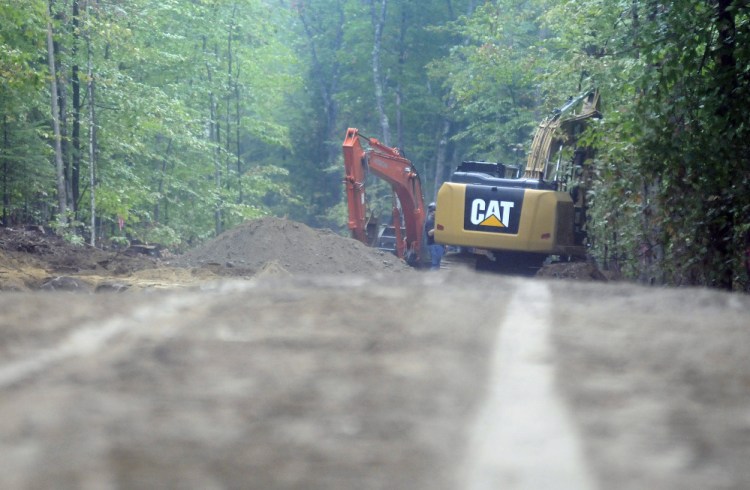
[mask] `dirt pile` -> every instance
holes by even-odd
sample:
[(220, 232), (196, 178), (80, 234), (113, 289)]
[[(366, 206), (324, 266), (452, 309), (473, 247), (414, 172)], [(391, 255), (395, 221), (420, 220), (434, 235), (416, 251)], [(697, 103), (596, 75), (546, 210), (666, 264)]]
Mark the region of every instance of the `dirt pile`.
[(405, 263), (392, 254), (368, 247), (358, 241), (338, 235), (329, 230), (313, 229), (301, 223), (273, 217), (269, 217), (246, 222), (222, 234), (210, 241), (169, 262), (172, 266), (189, 267), (208, 267), (230, 275), (232, 269), (241, 275), (262, 273), (275, 275), (282, 274), (375, 274), (385, 272), (401, 272), (411, 270)]
[(180, 287), (227, 277), (249, 278), (253, 277), (307, 274), (337, 274), (346, 273), (368, 275), (412, 270), (394, 255), (370, 248), (354, 240), (337, 235), (329, 230), (316, 230), (300, 223), (278, 218), (264, 218), (247, 222), (184, 254), (170, 259), (155, 257), (142, 253), (143, 246), (117, 251), (103, 250), (85, 245), (74, 245), (55, 235), (38, 227), (0, 228), (0, 290), (64, 290), (86, 292)]

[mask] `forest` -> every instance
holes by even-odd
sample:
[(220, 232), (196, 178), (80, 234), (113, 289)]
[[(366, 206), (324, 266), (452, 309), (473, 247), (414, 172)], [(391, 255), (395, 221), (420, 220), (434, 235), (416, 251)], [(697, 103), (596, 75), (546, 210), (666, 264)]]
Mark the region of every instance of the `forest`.
[[(272, 214), (345, 233), (346, 213), (341, 145), (348, 126), (403, 150), (420, 173), (428, 201), (462, 159), (523, 163), (538, 121), (582, 91), (595, 86), (601, 94), (603, 118), (589, 126), (582, 140), (595, 151), (588, 232), (592, 255), (602, 266), (644, 283), (750, 290), (746, 265), (750, 250), (750, 7), (745, 0), (422, 0), (0, 0), (0, 165), (3, 226), (48, 225), (72, 242), (100, 246), (138, 240), (183, 251), (248, 219)], [(372, 202), (390, 206), (389, 189), (380, 189)]]

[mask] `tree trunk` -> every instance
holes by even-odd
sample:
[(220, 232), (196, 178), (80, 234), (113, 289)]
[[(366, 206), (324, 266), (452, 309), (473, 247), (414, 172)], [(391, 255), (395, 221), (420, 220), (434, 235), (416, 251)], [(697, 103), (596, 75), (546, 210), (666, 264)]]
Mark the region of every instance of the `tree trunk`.
[(387, 0), (380, 0), (379, 11), (374, 0), (371, 5), (371, 12), (374, 31), (374, 37), (372, 53), (372, 65), (375, 94), (375, 99), (382, 135), (382, 141), (386, 146), (390, 146), (390, 130), (388, 117), (385, 110), (384, 93), (384, 84), (381, 74), (381, 64), (380, 57), (382, 46), (382, 36), (386, 18), (387, 8)]
[(640, 211), (643, 241), (638, 252), (640, 254), (639, 277), (640, 282), (651, 285), (663, 285), (666, 279), (663, 268), (664, 257), (663, 232), (659, 219), (661, 212), (659, 208), (658, 190), (662, 183), (658, 180), (650, 183), (644, 182), (642, 187), (641, 212)]
[[(331, 70), (327, 73), (324, 66), (319, 57), (315, 41), (316, 36), (310, 23), (303, 10), (298, 10), (300, 20), (306, 33), (311, 55), (313, 78), (319, 81), (321, 95), (323, 102), (323, 109), (326, 116), (324, 134), (321, 139), (325, 146), (321, 151), (325, 154), (325, 163), (330, 164), (336, 161), (340, 154), (340, 145), (331, 143), (337, 140), (337, 127), (338, 105), (334, 97), (338, 90), (338, 84), (340, 76), (340, 65), (337, 61), (332, 64)], [(341, 2), (336, 2), (336, 13), (338, 17), (338, 28), (329, 48), (335, 52), (339, 52), (343, 44), (343, 28), (345, 24), (344, 10)]]
[[(8, 179), (9, 181), (9, 168), (7, 155), (2, 158), (3, 162), (3, 203), (2, 226), (9, 226), (8, 218), (9, 218), (10, 199), (9, 186)], [(3, 149), (7, 151), (10, 149), (10, 141), (8, 125), (8, 115), (4, 113), (3, 120)]]
[(236, 155), (237, 178), (238, 192), (238, 204), (242, 204), (244, 200), (242, 181), (242, 173), (243, 175), (241, 152), (240, 130), (241, 118), (241, 102), (239, 81), (240, 71), (239, 64), (238, 62), (237, 72), (237, 76), (234, 83), (235, 107), (235, 121)]
[(402, 82), (404, 74), (404, 68), (406, 61), (406, 35), (409, 23), (405, 6), (402, 4), (400, 28), (399, 35), (398, 78), (396, 92), (396, 117), (397, 139), (397, 146), (401, 149), (405, 151), (406, 149), (404, 137), (403, 118), (402, 108), (403, 98)]
[[(60, 131), (60, 141), (64, 172), (64, 180), (66, 195), (66, 202), (69, 209), (73, 208), (71, 182), (72, 175), (71, 168), (69, 142), (67, 127), (67, 122), (68, 118), (66, 81), (64, 79), (64, 72), (62, 60), (64, 52), (64, 47), (60, 41), (55, 40), (53, 35), (53, 51), (55, 62), (55, 70), (54, 75), (56, 79), (58, 112), (58, 123)], [(59, 22), (64, 23), (66, 19), (64, 8), (67, 6), (67, 1), (56, 15), (53, 12), (53, 7), (57, 0), (48, 0), (50, 16)]]
[(436, 158), (434, 182), (433, 202), (437, 200), (437, 193), (442, 183), (443, 176), (447, 158), (448, 140), (450, 136), (451, 126), (451, 121), (446, 117), (444, 117), (442, 126), (438, 141), (438, 146), (436, 154)]
[(73, 62), (71, 70), (72, 103), (73, 109), (73, 115), (71, 141), (72, 145), (71, 164), (71, 203), (73, 211), (76, 213), (79, 207), (80, 185), (81, 145), (80, 137), (81, 115), (81, 106), (79, 68), (77, 56), (80, 35), (79, 30), (80, 18), (79, 0), (73, 0), (72, 9), (73, 40), (72, 55)]
[(210, 130), (210, 139), (214, 147), (213, 153), (214, 177), (214, 183), (217, 195), (217, 202), (215, 204), (214, 216), (215, 222), (215, 232), (217, 236), (222, 232), (222, 214), (221, 199), (219, 196), (221, 192), (222, 178), (222, 174), (220, 158), (219, 126), (217, 122), (217, 105), (214, 93), (210, 91), (209, 96)]
[(154, 207), (154, 214), (153, 218), (156, 223), (160, 222), (161, 218), (161, 213), (160, 204), (161, 200), (167, 201), (163, 195), (164, 193), (164, 185), (168, 168), (168, 163), (174, 139), (170, 138), (165, 152), (161, 158), (161, 165), (159, 171), (159, 180), (157, 186), (159, 198)]
[[(438, 140), (436, 153), (433, 196), (433, 201), (437, 201), (437, 194), (442, 184), (448, 159), (448, 154), (449, 142), (453, 128), (453, 123), (447, 115), (451, 113), (451, 109), (455, 102), (452, 97), (445, 101), (445, 110), (440, 130), (438, 136)], [(475, 8), (474, 1), (469, 1), (467, 7), (467, 15), (471, 15)], [(448, 3), (450, 19), (454, 20), (454, 12), (452, 4), (449, 0)], [(467, 44), (469, 39), (465, 39), (462, 43)]]
[[(212, 85), (213, 78), (210, 64), (206, 61), (206, 65), (208, 85), (212, 88), (209, 92), (209, 139), (213, 146), (214, 185), (217, 196), (214, 209), (215, 233), (218, 236), (223, 230), (222, 204), (221, 201), (222, 172), (220, 158), (220, 153), (221, 149), (220, 142), (220, 129), (218, 121), (218, 106)], [(206, 45), (207, 40), (204, 36), (204, 53), (208, 45)]]
[[(735, 52), (736, 46), (736, 28), (734, 0), (713, 0), (716, 11), (716, 27), (718, 35), (717, 46), (715, 53), (718, 106), (715, 113), (720, 120), (724, 120), (726, 125), (724, 133), (729, 137), (719, 151), (727, 153), (724, 161), (730, 162), (734, 156), (732, 149), (736, 147), (734, 138), (736, 121), (741, 121), (742, 117), (734, 112), (738, 106), (735, 95), (740, 79), (738, 71)], [(726, 172), (714, 167), (711, 171), (715, 195), (723, 197), (712, 202), (718, 209), (708, 227), (710, 239), (709, 256), (714, 259), (709, 262), (711, 269), (710, 273), (716, 286), (723, 289), (731, 290), (733, 285), (733, 248), (735, 225), (735, 200), (731, 190), (732, 183)], [(747, 217), (740, 215), (740, 220)]]
[(62, 142), (60, 127), (60, 109), (58, 103), (58, 92), (52, 27), (51, 18), (52, 13), (50, 9), (50, 18), (47, 23), (47, 42), (48, 60), (50, 75), (51, 108), (55, 148), (56, 178), (57, 182), (58, 204), (58, 219), (62, 224), (67, 225), (68, 221), (67, 213), (68, 209), (66, 190), (65, 171), (63, 159)]
[(232, 180), (230, 177), (232, 172), (231, 167), (233, 148), (230, 136), (232, 133), (231, 122), (232, 124), (232, 112), (231, 108), (233, 96), (234, 80), (233, 66), (234, 62), (233, 44), (233, 40), (237, 10), (237, 5), (235, 2), (233, 9), (231, 20), (228, 27), (227, 52), (227, 82), (225, 96), (225, 150), (226, 154), (225, 163), (225, 185), (227, 190), (230, 189)]
[[(90, 33), (87, 32), (86, 45), (87, 43), (87, 97), (89, 117), (88, 138), (89, 174), (90, 212), (90, 227), (91, 231), (90, 242), (91, 246), (96, 246), (96, 202), (95, 198), (96, 180), (96, 162), (97, 158), (96, 137), (95, 90), (95, 85), (93, 69), (93, 54), (90, 37)], [(86, 8), (88, 12), (89, 6), (87, 2)]]

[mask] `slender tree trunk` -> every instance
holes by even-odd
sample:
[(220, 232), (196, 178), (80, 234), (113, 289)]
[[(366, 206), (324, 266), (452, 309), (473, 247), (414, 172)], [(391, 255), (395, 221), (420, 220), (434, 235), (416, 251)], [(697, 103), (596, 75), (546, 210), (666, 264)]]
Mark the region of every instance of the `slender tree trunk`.
[(165, 152), (161, 159), (161, 164), (159, 172), (159, 180), (157, 186), (159, 196), (160, 196), (155, 205), (154, 210), (154, 222), (159, 222), (161, 218), (161, 208), (160, 204), (162, 200), (167, 201), (163, 194), (164, 194), (164, 187), (168, 166), (169, 156), (170, 156), (173, 143), (173, 139), (170, 138)]
[(80, 85), (78, 58), (78, 48), (80, 35), (79, 31), (80, 15), (79, 0), (73, 0), (72, 9), (72, 16), (73, 34), (71, 80), (73, 115), (71, 141), (72, 145), (71, 164), (71, 203), (73, 211), (77, 213), (79, 207), (80, 187), (81, 145), (80, 137), (81, 115), (81, 108)]
[(210, 138), (214, 148), (213, 154), (214, 174), (214, 183), (217, 194), (217, 200), (215, 204), (214, 216), (215, 220), (215, 232), (217, 236), (222, 232), (222, 216), (221, 199), (218, 195), (221, 193), (222, 177), (220, 158), (219, 126), (217, 122), (217, 104), (213, 92), (209, 92), (209, 110), (211, 122), (210, 125)]
[[(640, 254), (639, 277), (640, 282), (652, 285), (659, 285), (664, 284), (665, 280), (663, 269), (663, 261), (664, 257), (662, 241), (663, 231), (658, 221), (660, 213), (659, 208), (658, 189), (662, 186), (658, 180), (654, 182), (644, 182), (642, 186), (641, 223), (643, 234), (643, 241), (638, 252)], [(613, 238), (618, 234), (613, 233)]]
[(242, 173), (243, 175), (241, 152), (240, 132), (241, 124), (241, 104), (239, 80), (240, 72), (239, 64), (238, 63), (237, 72), (237, 76), (235, 80), (234, 92), (235, 98), (235, 118), (236, 158), (237, 175), (238, 195), (238, 203), (242, 204), (244, 200), (242, 181)]
[(53, 128), (55, 144), (55, 155), (58, 201), (58, 219), (63, 224), (68, 224), (68, 219), (67, 214), (68, 208), (62, 146), (62, 138), (60, 128), (60, 109), (58, 103), (58, 92), (55, 59), (52, 27), (51, 18), (52, 13), (50, 9), (47, 25), (47, 40), (48, 60), (50, 75), (51, 108)]
[(91, 43), (89, 40), (88, 45), (88, 83), (87, 87), (88, 95), (89, 117), (89, 189), (91, 221), (91, 247), (96, 246), (96, 115), (94, 107), (94, 73), (91, 52)]
[(404, 137), (403, 118), (402, 108), (403, 100), (402, 82), (404, 74), (404, 68), (406, 61), (406, 35), (408, 27), (408, 18), (406, 10), (406, 6), (402, 3), (401, 10), (401, 18), (399, 36), (398, 78), (396, 92), (396, 117), (397, 139), (397, 146), (405, 152), (406, 148)]
[[(313, 79), (319, 81), (324, 113), (326, 117), (324, 133), (321, 139), (325, 147), (321, 150), (327, 163), (333, 163), (340, 155), (340, 145), (330, 143), (337, 140), (337, 129), (338, 105), (334, 97), (337, 92), (340, 75), (340, 66), (339, 62), (334, 62), (328, 73), (318, 55), (316, 44), (316, 33), (301, 8), (298, 15), (306, 33), (311, 55)], [(338, 18), (336, 34), (331, 42), (331, 49), (335, 52), (339, 52), (343, 44), (345, 18), (343, 6), (339, 0), (336, 4), (336, 13)]]
[[(9, 171), (8, 158), (4, 156), (3, 159), (3, 203), (2, 226), (9, 226), (8, 218), (9, 216), (10, 201), (9, 184)], [(3, 149), (6, 151), (10, 149), (10, 141), (8, 119), (8, 115), (4, 113), (3, 120)]]
[[(89, 117), (88, 132), (89, 179), (90, 207), (90, 225), (91, 231), (90, 242), (91, 246), (96, 246), (96, 201), (95, 197), (96, 185), (96, 167), (97, 157), (95, 98), (95, 82), (93, 68), (93, 52), (89, 33), (88, 32), (86, 41), (87, 47), (87, 97)], [(86, 8), (89, 8), (88, 3)]]
[[(53, 35), (53, 51), (55, 59), (55, 74), (57, 91), (58, 107), (58, 122), (60, 130), (60, 140), (64, 171), (64, 179), (66, 194), (66, 200), (69, 209), (73, 209), (75, 205), (72, 199), (72, 190), (71, 185), (72, 177), (69, 140), (67, 124), (68, 118), (67, 93), (66, 82), (64, 78), (64, 70), (62, 60), (65, 53), (63, 44), (59, 41), (55, 40)], [(59, 22), (64, 23), (66, 19), (65, 12), (66, 2), (57, 14), (53, 14), (53, 7), (57, 0), (49, 0), (48, 3), (51, 17)]]
[(444, 118), (438, 142), (438, 146), (436, 154), (436, 158), (434, 182), (434, 188), (433, 201), (437, 199), (437, 193), (442, 183), (447, 158), (448, 142), (452, 125), (450, 120), (446, 117)]
[[(437, 149), (436, 152), (433, 196), (433, 200), (437, 200), (437, 194), (441, 185), (442, 185), (446, 167), (448, 164), (448, 157), (449, 141), (451, 137), (451, 133), (454, 129), (453, 123), (447, 115), (451, 113), (451, 109), (455, 101), (450, 97), (445, 103), (445, 109), (438, 135)], [(475, 7), (475, 2), (469, 1), (467, 7), (467, 15), (471, 15)], [(454, 15), (454, 10), (451, 1), (448, 0), (449, 14), (451, 20), (455, 20)], [(464, 39), (464, 44), (468, 44), (468, 39)]]
[(632, 44), (634, 51), (634, 56), (636, 59), (640, 58), (640, 31), (641, 25), (639, 7), (639, 0), (632, 0), (631, 5), (631, 34), (633, 39)]
[(232, 135), (231, 122), (232, 124), (231, 107), (234, 84), (233, 62), (234, 64), (233, 41), (237, 9), (236, 2), (233, 6), (232, 17), (228, 27), (227, 52), (227, 82), (225, 96), (225, 149), (226, 153), (225, 164), (225, 185), (228, 191), (231, 186), (231, 165), (233, 149), (230, 135)]
[(376, 4), (375, 0), (372, 0), (371, 9), (372, 20), (374, 31), (374, 39), (372, 53), (372, 65), (376, 106), (379, 117), (383, 142), (386, 146), (390, 146), (390, 130), (388, 117), (385, 110), (384, 91), (384, 84), (381, 73), (381, 63), (380, 56), (382, 48), (382, 36), (386, 18), (387, 8), (387, 0), (380, 0), (380, 5)]
[[(718, 104), (715, 115), (727, 122), (724, 133), (731, 136), (718, 151), (726, 153), (725, 161), (731, 161), (735, 154), (732, 150), (737, 148), (735, 140), (735, 121), (742, 121), (742, 115), (735, 112), (738, 108), (736, 93), (741, 75), (737, 70), (736, 49), (736, 39), (735, 0), (713, 0), (716, 11), (716, 28), (718, 35), (717, 46), (715, 51), (717, 92)], [(733, 183), (724, 170), (715, 167), (711, 172), (716, 195), (723, 197), (714, 202), (713, 206), (718, 207), (708, 227), (711, 236), (709, 254), (714, 260), (708, 263), (713, 270), (708, 272), (714, 279), (715, 285), (723, 289), (731, 290), (733, 286), (733, 249), (736, 220), (735, 213), (735, 198), (730, 189)], [(740, 220), (748, 218), (741, 215)]]
[[(638, 265), (639, 281), (645, 284), (658, 285), (663, 284), (666, 280), (663, 269), (663, 261), (664, 257), (662, 241), (663, 237), (663, 231), (659, 223), (660, 210), (659, 191), (661, 184), (658, 178), (653, 181), (644, 181), (641, 188), (641, 205), (640, 216), (643, 239), (637, 251), (640, 263)], [(640, 59), (640, 40), (641, 16), (638, 0), (632, 0), (630, 13), (631, 19), (631, 32), (634, 57)], [(621, 266), (617, 254), (613, 254), (613, 262), (618, 273)], [(616, 244), (617, 231), (612, 233), (612, 241)], [(615, 221), (615, 227), (620, 227), (619, 222)]]
[[(218, 122), (218, 111), (216, 97), (212, 89), (209, 92), (209, 138), (214, 148), (213, 154), (214, 176), (214, 184), (217, 195), (217, 199), (214, 210), (215, 232), (217, 236), (222, 232), (222, 205), (220, 196), (222, 191), (222, 172), (220, 158), (220, 128)], [(208, 83), (211, 88), (213, 79), (211, 67), (207, 60), (206, 65)], [(204, 36), (204, 52), (206, 52), (207, 45), (206, 44), (207, 40)]]

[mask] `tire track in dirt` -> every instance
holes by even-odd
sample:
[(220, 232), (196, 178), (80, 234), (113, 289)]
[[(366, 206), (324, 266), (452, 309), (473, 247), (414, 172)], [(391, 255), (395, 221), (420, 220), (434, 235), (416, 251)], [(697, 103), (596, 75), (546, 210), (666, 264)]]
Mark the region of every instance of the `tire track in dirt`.
[(466, 485), (461, 487), (470, 490), (487, 490), (501, 488), (508, 490), (534, 490), (542, 488), (553, 488), (561, 490), (586, 490), (595, 488), (583, 456), (580, 439), (555, 383), (555, 366), (550, 339), (551, 311), (551, 295), (547, 284), (535, 281), (520, 282), (509, 304), (507, 313), (499, 329), (494, 348), (487, 397), (470, 434), (470, 443), (466, 463)]
[(160, 302), (149, 301), (133, 310), (131, 314), (118, 316), (106, 320), (86, 323), (75, 330), (57, 344), (39, 351), (24, 358), (0, 366), (0, 389), (9, 387), (70, 359), (93, 356), (115, 338), (127, 332), (138, 335), (138, 328), (147, 328), (151, 332), (165, 338), (172, 336), (179, 322), (165, 320), (174, 317), (182, 310), (195, 304), (196, 298), (194, 294), (185, 293), (181, 295), (166, 295)]

